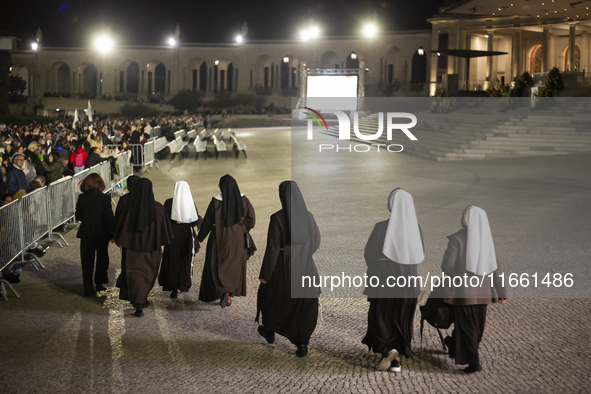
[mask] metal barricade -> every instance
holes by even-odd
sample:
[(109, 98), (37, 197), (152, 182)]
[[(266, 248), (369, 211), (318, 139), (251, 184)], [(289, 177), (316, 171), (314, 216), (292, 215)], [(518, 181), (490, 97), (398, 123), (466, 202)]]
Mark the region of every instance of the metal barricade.
[(110, 191), (113, 187), (112, 175), (111, 170), (111, 162), (107, 160), (99, 164), (99, 170), (98, 172), (101, 176), (106, 186), (105, 191), (106, 192)]
[[(16, 200), (0, 208), (0, 272), (6, 268), (20, 255), (22, 248), (22, 244), (19, 218), (20, 216), (20, 200)], [(8, 286), (18, 299), (20, 296), (8, 281), (0, 277), (0, 294), (8, 301), (6, 286)]]
[[(75, 203), (74, 196), (72, 192), (72, 187), (73, 177), (66, 177), (54, 182), (49, 185), (48, 190), (47, 204), (49, 231), (47, 241), (56, 241), (60, 246), (63, 246), (61, 242), (62, 240), (68, 247), (69, 245), (65, 239), (61, 234), (52, 232), (55, 228), (65, 223), (74, 217), (75, 209)], [(54, 236), (61, 238), (56, 240)]]
[(162, 130), (161, 126), (154, 126), (156, 127), (152, 127), (150, 131), (150, 137), (153, 138), (157, 138), (162, 136)]
[(117, 156), (118, 174), (117, 183), (119, 184), (133, 174), (131, 163), (131, 153), (132, 152), (128, 151)]
[(76, 174), (72, 177), (72, 184), (71, 182), (72, 191), (71, 193), (73, 197), (73, 209), (75, 212), (75, 206), (79, 195), (82, 193), (80, 189), (80, 185), (83, 180), (90, 174), (90, 170), (86, 169)]
[(146, 165), (150, 165), (154, 163), (155, 159), (155, 142), (153, 141), (148, 141), (144, 146), (144, 164)]
[[(29, 248), (33, 246), (45, 236), (49, 233), (49, 224), (47, 208), (48, 187), (43, 187), (25, 195), (19, 200), (20, 204), (20, 222), (22, 237), (22, 262), (29, 262), (37, 268), (32, 261), (25, 261), (25, 256)], [(42, 268), (45, 268), (39, 259), (36, 260)]]

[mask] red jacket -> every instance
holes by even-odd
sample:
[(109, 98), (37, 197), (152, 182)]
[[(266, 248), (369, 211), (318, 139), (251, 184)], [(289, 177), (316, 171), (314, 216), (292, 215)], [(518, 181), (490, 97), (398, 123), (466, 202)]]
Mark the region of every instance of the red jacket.
[(77, 154), (81, 154), (82, 152), (84, 165), (85, 165), (88, 155), (84, 148), (79, 148), (75, 151), (77, 152), (72, 153), (69, 160), (71, 164), (75, 166), (76, 158)]

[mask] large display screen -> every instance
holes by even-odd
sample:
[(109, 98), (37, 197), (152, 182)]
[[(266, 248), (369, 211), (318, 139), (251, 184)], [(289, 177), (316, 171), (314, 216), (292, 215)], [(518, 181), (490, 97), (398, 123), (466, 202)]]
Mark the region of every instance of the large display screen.
[(307, 76), (307, 97), (339, 97), (356, 98), (358, 95), (358, 76), (354, 75), (347, 76), (343, 75), (320, 75), (316, 76)]

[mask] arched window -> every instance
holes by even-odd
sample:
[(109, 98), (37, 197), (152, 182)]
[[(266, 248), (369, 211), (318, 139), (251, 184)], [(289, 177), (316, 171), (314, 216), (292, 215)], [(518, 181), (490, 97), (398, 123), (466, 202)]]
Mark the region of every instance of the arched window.
[(539, 73), (543, 72), (542, 71), (542, 46), (540, 45), (536, 45), (531, 49), (530, 54), (530, 61), (529, 70), (530, 74)]

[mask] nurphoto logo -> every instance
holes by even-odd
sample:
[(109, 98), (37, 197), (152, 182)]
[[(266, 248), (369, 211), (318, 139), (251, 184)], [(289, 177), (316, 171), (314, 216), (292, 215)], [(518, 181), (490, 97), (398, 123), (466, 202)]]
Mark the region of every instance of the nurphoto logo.
[[(306, 115), (310, 116), (307, 123), (307, 140), (313, 140), (313, 120), (320, 126), (320, 130), (324, 132), (328, 132), (328, 126), (326, 120), (322, 114), (332, 114), (336, 116), (338, 121), (338, 132), (339, 140), (351, 140), (351, 123), (349, 115), (342, 110), (330, 109), (325, 109), (318, 111), (308, 107), (304, 107), (301, 111)], [(386, 139), (391, 142), (394, 130), (401, 130), (411, 141), (418, 141), (416, 137), (409, 129), (413, 128), (417, 123), (417, 119), (415, 115), (405, 112), (386, 112)], [(384, 122), (384, 112), (378, 112), (378, 130), (372, 134), (362, 133), (359, 128), (359, 111), (352, 111), (353, 117), (353, 132), (356, 139), (364, 141), (374, 141), (379, 139), (383, 136)], [(336, 153), (340, 150), (345, 150), (359, 152), (368, 152), (371, 148), (367, 145), (359, 145), (344, 147), (340, 147), (336, 144)], [(388, 151), (393, 152), (401, 152), (404, 146), (397, 144), (390, 145), (382, 144), (372, 144), (379, 151), (381, 146), (387, 147)], [(329, 144), (319, 144), (319, 151), (335, 149), (335, 145)], [(411, 122), (403, 123), (394, 123), (394, 119), (407, 119)], [(393, 150), (389, 148), (395, 145), (400, 150)]]

